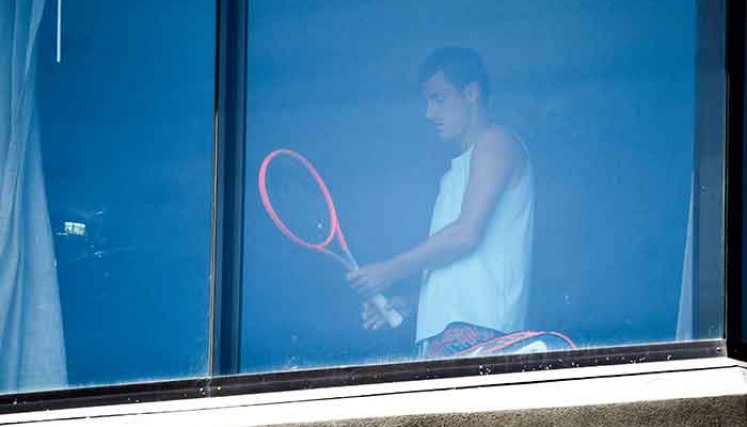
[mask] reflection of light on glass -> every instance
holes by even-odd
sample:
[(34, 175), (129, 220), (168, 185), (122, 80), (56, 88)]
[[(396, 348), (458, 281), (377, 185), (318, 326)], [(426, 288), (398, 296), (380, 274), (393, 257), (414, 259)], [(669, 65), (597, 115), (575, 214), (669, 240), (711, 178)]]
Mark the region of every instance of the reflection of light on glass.
[(68, 235), (81, 236), (86, 236), (86, 224), (69, 221), (66, 221), (62, 224), (64, 224), (64, 234)]
[(62, 61), (62, 47), (61, 43), (62, 33), (62, 0), (58, 0), (57, 5), (57, 23), (56, 46), (56, 62), (59, 63)]

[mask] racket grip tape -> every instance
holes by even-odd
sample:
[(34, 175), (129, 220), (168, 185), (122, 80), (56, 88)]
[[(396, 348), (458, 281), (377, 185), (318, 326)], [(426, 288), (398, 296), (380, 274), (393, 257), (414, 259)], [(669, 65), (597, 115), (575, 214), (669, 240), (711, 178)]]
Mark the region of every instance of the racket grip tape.
[(392, 328), (396, 328), (402, 323), (404, 319), (402, 315), (395, 309), (391, 307), (387, 299), (381, 294), (376, 294), (369, 300), (379, 312), (389, 325)]

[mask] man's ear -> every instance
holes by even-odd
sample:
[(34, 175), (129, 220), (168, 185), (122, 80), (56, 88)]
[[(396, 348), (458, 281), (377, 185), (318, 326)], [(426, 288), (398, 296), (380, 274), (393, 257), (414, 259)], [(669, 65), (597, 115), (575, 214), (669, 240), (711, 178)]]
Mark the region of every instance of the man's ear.
[(463, 91), (464, 95), (469, 102), (476, 103), (478, 102), (481, 95), (480, 92), (480, 88), (479, 84), (475, 82), (471, 82), (466, 85), (465, 86)]

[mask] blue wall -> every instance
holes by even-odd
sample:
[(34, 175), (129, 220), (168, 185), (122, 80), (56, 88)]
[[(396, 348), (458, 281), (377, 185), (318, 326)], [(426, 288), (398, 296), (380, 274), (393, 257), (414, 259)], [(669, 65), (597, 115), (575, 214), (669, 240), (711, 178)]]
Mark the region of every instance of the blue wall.
[[(536, 175), (536, 222), (531, 327), (563, 331), (585, 346), (674, 340), (693, 158), (694, 103), (695, 7), (694, 1), (469, 1), (382, 1), (376, 2), (260, 0), (250, 6), (247, 207), (243, 361), (245, 371), (382, 361), (410, 357), (414, 335), (411, 321), (394, 333), (364, 332), (359, 326), (358, 300), (346, 286), (338, 267), (321, 256), (295, 247), (274, 228), (261, 207), (256, 189), (256, 171), (263, 156), (273, 148), (288, 147), (304, 152), (317, 166), (331, 187), (351, 249), (363, 263), (382, 260), (425, 238), (437, 184), (453, 152), (434, 138), (424, 118), (416, 75), (418, 65), (433, 48), (456, 44), (479, 50), (492, 76), (495, 120), (517, 130), (528, 143)], [(401, 287), (419, 285), (415, 278)]]

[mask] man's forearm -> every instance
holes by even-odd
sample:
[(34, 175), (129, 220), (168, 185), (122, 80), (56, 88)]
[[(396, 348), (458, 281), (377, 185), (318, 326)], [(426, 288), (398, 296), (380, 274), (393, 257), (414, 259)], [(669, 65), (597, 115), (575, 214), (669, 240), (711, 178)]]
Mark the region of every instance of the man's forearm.
[(413, 275), (427, 269), (433, 269), (453, 262), (467, 255), (474, 250), (479, 242), (479, 233), (461, 223), (457, 222), (446, 227), (416, 247), (389, 260), (402, 277)]

